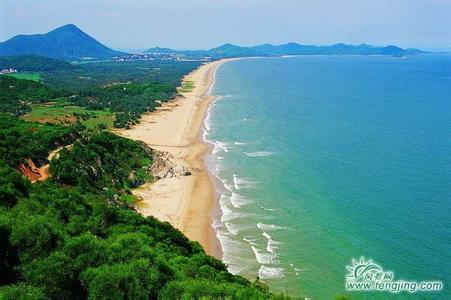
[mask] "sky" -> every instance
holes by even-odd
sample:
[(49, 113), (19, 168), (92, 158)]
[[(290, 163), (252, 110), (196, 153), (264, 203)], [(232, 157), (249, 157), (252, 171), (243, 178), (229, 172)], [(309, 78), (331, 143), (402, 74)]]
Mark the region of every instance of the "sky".
[(158, 46), (179, 49), (209, 49), (225, 43), (233, 43), (246, 46), (264, 43), (280, 44), (290, 42), (321, 45), (343, 42), (353, 44), (367, 43), (377, 45), (385, 45), (394, 44), (405, 48), (416, 47), (428, 50), (451, 50), (451, 0), (196, 0), (0, 0), (0, 42), (19, 34), (44, 33), (65, 24), (72, 23), (108, 46), (118, 49), (138, 49)]

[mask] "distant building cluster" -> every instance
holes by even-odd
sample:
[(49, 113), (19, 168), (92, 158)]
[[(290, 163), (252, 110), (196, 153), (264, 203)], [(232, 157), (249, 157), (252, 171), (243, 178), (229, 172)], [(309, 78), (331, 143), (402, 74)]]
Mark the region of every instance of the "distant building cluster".
[(0, 75), (5, 74), (17, 73), (17, 70), (12, 68), (8, 68), (0, 70)]
[(152, 60), (155, 58), (151, 55), (145, 54), (131, 54), (129, 55), (117, 57), (114, 57), (114, 60), (118, 62), (132, 61), (143, 60)]
[(187, 55), (176, 53), (163, 53), (157, 52), (155, 53), (133, 54), (122, 56), (116, 57), (115, 56), (113, 60), (117, 62), (136, 61), (151, 60), (155, 60), (178, 61), (196, 61), (200, 60), (205, 61), (210, 61), (211, 59), (210, 57), (206, 57), (198, 58), (200, 57), (192, 58), (185, 56)]

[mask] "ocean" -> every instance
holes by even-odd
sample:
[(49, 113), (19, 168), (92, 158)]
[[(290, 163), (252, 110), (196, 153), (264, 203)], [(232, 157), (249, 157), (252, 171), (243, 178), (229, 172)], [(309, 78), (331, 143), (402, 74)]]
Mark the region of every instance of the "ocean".
[[(343, 294), (356, 299), (376, 299), (416, 297), (451, 299), (451, 129), (451, 55), (421, 55), (402, 58), (375, 56), (314, 56), (247, 59), (225, 63), (218, 69), (211, 93), (217, 96), (205, 121), (204, 138), (215, 146), (213, 152), (206, 160), (217, 181), (221, 212), (213, 222), (223, 250), (223, 259), (231, 272), (252, 279), (259, 277), (275, 291), (317, 299), (329, 299)], [(391, 271), (397, 279), (416, 281), (436, 280), (444, 283), (444, 289), (439, 292), (353, 292), (345, 290), (345, 281), (351, 261), (361, 257), (373, 260), (386, 271)]]

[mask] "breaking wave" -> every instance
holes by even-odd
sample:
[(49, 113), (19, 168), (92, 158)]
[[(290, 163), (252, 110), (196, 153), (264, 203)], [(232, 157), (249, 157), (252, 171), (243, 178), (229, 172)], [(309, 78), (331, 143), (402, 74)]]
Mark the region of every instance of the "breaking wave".
[(233, 192), (232, 191), (232, 195), (230, 199), (232, 204), (235, 208), (239, 208), (245, 205), (250, 203), (250, 200), (243, 196), (237, 194)]
[(263, 206), (259, 204), (257, 204), (262, 210), (269, 211), (276, 211), (281, 209), (278, 208), (268, 208)]
[(258, 152), (253, 152), (247, 153), (249, 152), (245, 152), (243, 153), (249, 157), (263, 157), (270, 156), (274, 153), (273, 152), (267, 151), (256, 151)]
[(275, 253), (265, 252), (258, 249), (254, 246), (251, 246), (251, 248), (254, 253), (256, 260), (261, 264), (278, 264), (279, 262)]
[(258, 273), (259, 277), (262, 279), (279, 278), (284, 276), (284, 271), (286, 271), (282, 268), (273, 267), (269, 267), (264, 265), (262, 265), (259, 270)]
[(243, 188), (250, 188), (255, 187), (255, 186), (257, 182), (253, 181), (250, 181), (243, 178), (240, 178), (238, 175), (234, 174), (233, 173), (233, 178), (234, 188), (237, 190), (239, 190)]

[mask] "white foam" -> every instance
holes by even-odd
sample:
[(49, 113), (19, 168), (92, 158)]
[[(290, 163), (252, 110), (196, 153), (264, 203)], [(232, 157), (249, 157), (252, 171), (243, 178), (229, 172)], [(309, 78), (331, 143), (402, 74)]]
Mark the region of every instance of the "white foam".
[(245, 216), (245, 214), (241, 213), (234, 212), (230, 207), (229, 209), (228, 203), (230, 203), (229, 197), (225, 195), (221, 195), (220, 200), (219, 202), (222, 213), (221, 220), (223, 222), (229, 221), (237, 218)]
[(224, 142), (216, 141), (217, 142), (213, 142), (214, 148), (212, 152), (214, 154), (221, 152), (219, 151), (227, 152), (229, 151), (228, 146), (228, 144)]
[(240, 231), (239, 230), (236, 225), (233, 224), (228, 222), (226, 222), (224, 223), (227, 229), (231, 234), (236, 236), (237, 235), (238, 235)]
[(216, 99), (214, 100), (218, 100), (230, 98), (233, 96), (231, 94), (227, 94), (225, 95), (216, 95)]
[(211, 173), (220, 180), (223, 181), (219, 178), (218, 174), (223, 170), (224, 170), (223, 164), (219, 160), (215, 160), (215, 158), (213, 158), (215, 157), (209, 158), (209, 161), (213, 163), (208, 165), (208, 169), (210, 172)]
[(228, 185), (224, 179), (222, 182), (224, 186), (228, 191), (232, 193), (233, 192), (232, 187), (231, 185), (230, 187), (229, 183)]
[(246, 268), (239, 264), (227, 263), (227, 268), (229, 272), (235, 275), (241, 273), (243, 270), (247, 269)]
[(246, 197), (236, 194), (238, 193), (232, 192), (232, 196), (231, 196), (230, 200), (234, 208), (240, 208), (245, 205), (249, 203), (250, 203), (250, 199), (249, 201)]
[(216, 85), (216, 76), (217, 70), (220, 68), (215, 68), (213, 75), (213, 79), (212, 82), (209, 87), (207, 93), (207, 95), (211, 95), (215, 85)]
[(273, 155), (273, 152), (267, 151), (256, 151), (258, 152), (253, 152), (247, 153), (249, 152), (245, 152), (243, 153), (249, 157), (264, 157)]
[(274, 230), (287, 229), (287, 227), (280, 226), (273, 224), (271, 224), (257, 223), (257, 227), (263, 231), (269, 231)]
[(207, 114), (204, 120), (204, 124), (206, 131), (210, 131), (211, 127), (211, 107), (210, 107), (207, 112)]
[(262, 265), (259, 270), (258, 273), (259, 278), (264, 279), (276, 278), (280, 278), (284, 276), (284, 274), (283, 274), (285, 270), (282, 268), (273, 267), (269, 267), (264, 265)]
[(267, 238), (267, 243), (266, 250), (271, 253), (275, 253), (275, 251), (279, 249), (279, 248), (282, 244), (282, 242), (277, 241), (273, 239), (272, 238), (267, 232), (263, 232), (262, 235)]
[(256, 260), (261, 264), (278, 264), (279, 262), (275, 253), (265, 252), (258, 249), (254, 246), (251, 246), (252, 250), (254, 253)]
[(247, 265), (241, 263), (235, 258), (239, 257), (239, 253), (244, 250), (239, 242), (235, 240), (229, 234), (225, 234), (218, 230), (216, 235), (221, 244), (223, 255), (222, 259), (224, 263), (228, 266), (228, 270), (233, 274), (237, 274), (241, 272), (246, 269)]
[(256, 246), (256, 239), (249, 238), (247, 237), (243, 237), (243, 240), (247, 242), (252, 246)]
[(245, 145), (248, 143), (238, 142), (235, 141), (234, 144), (237, 145)]
[(257, 182), (253, 181), (250, 181), (243, 178), (240, 178), (238, 175), (234, 174), (233, 173), (233, 178), (234, 188), (237, 190), (239, 190), (243, 188), (250, 188), (254, 187)]
[(267, 208), (259, 204), (257, 204), (260, 208), (266, 211), (276, 211), (281, 209), (275, 208)]

